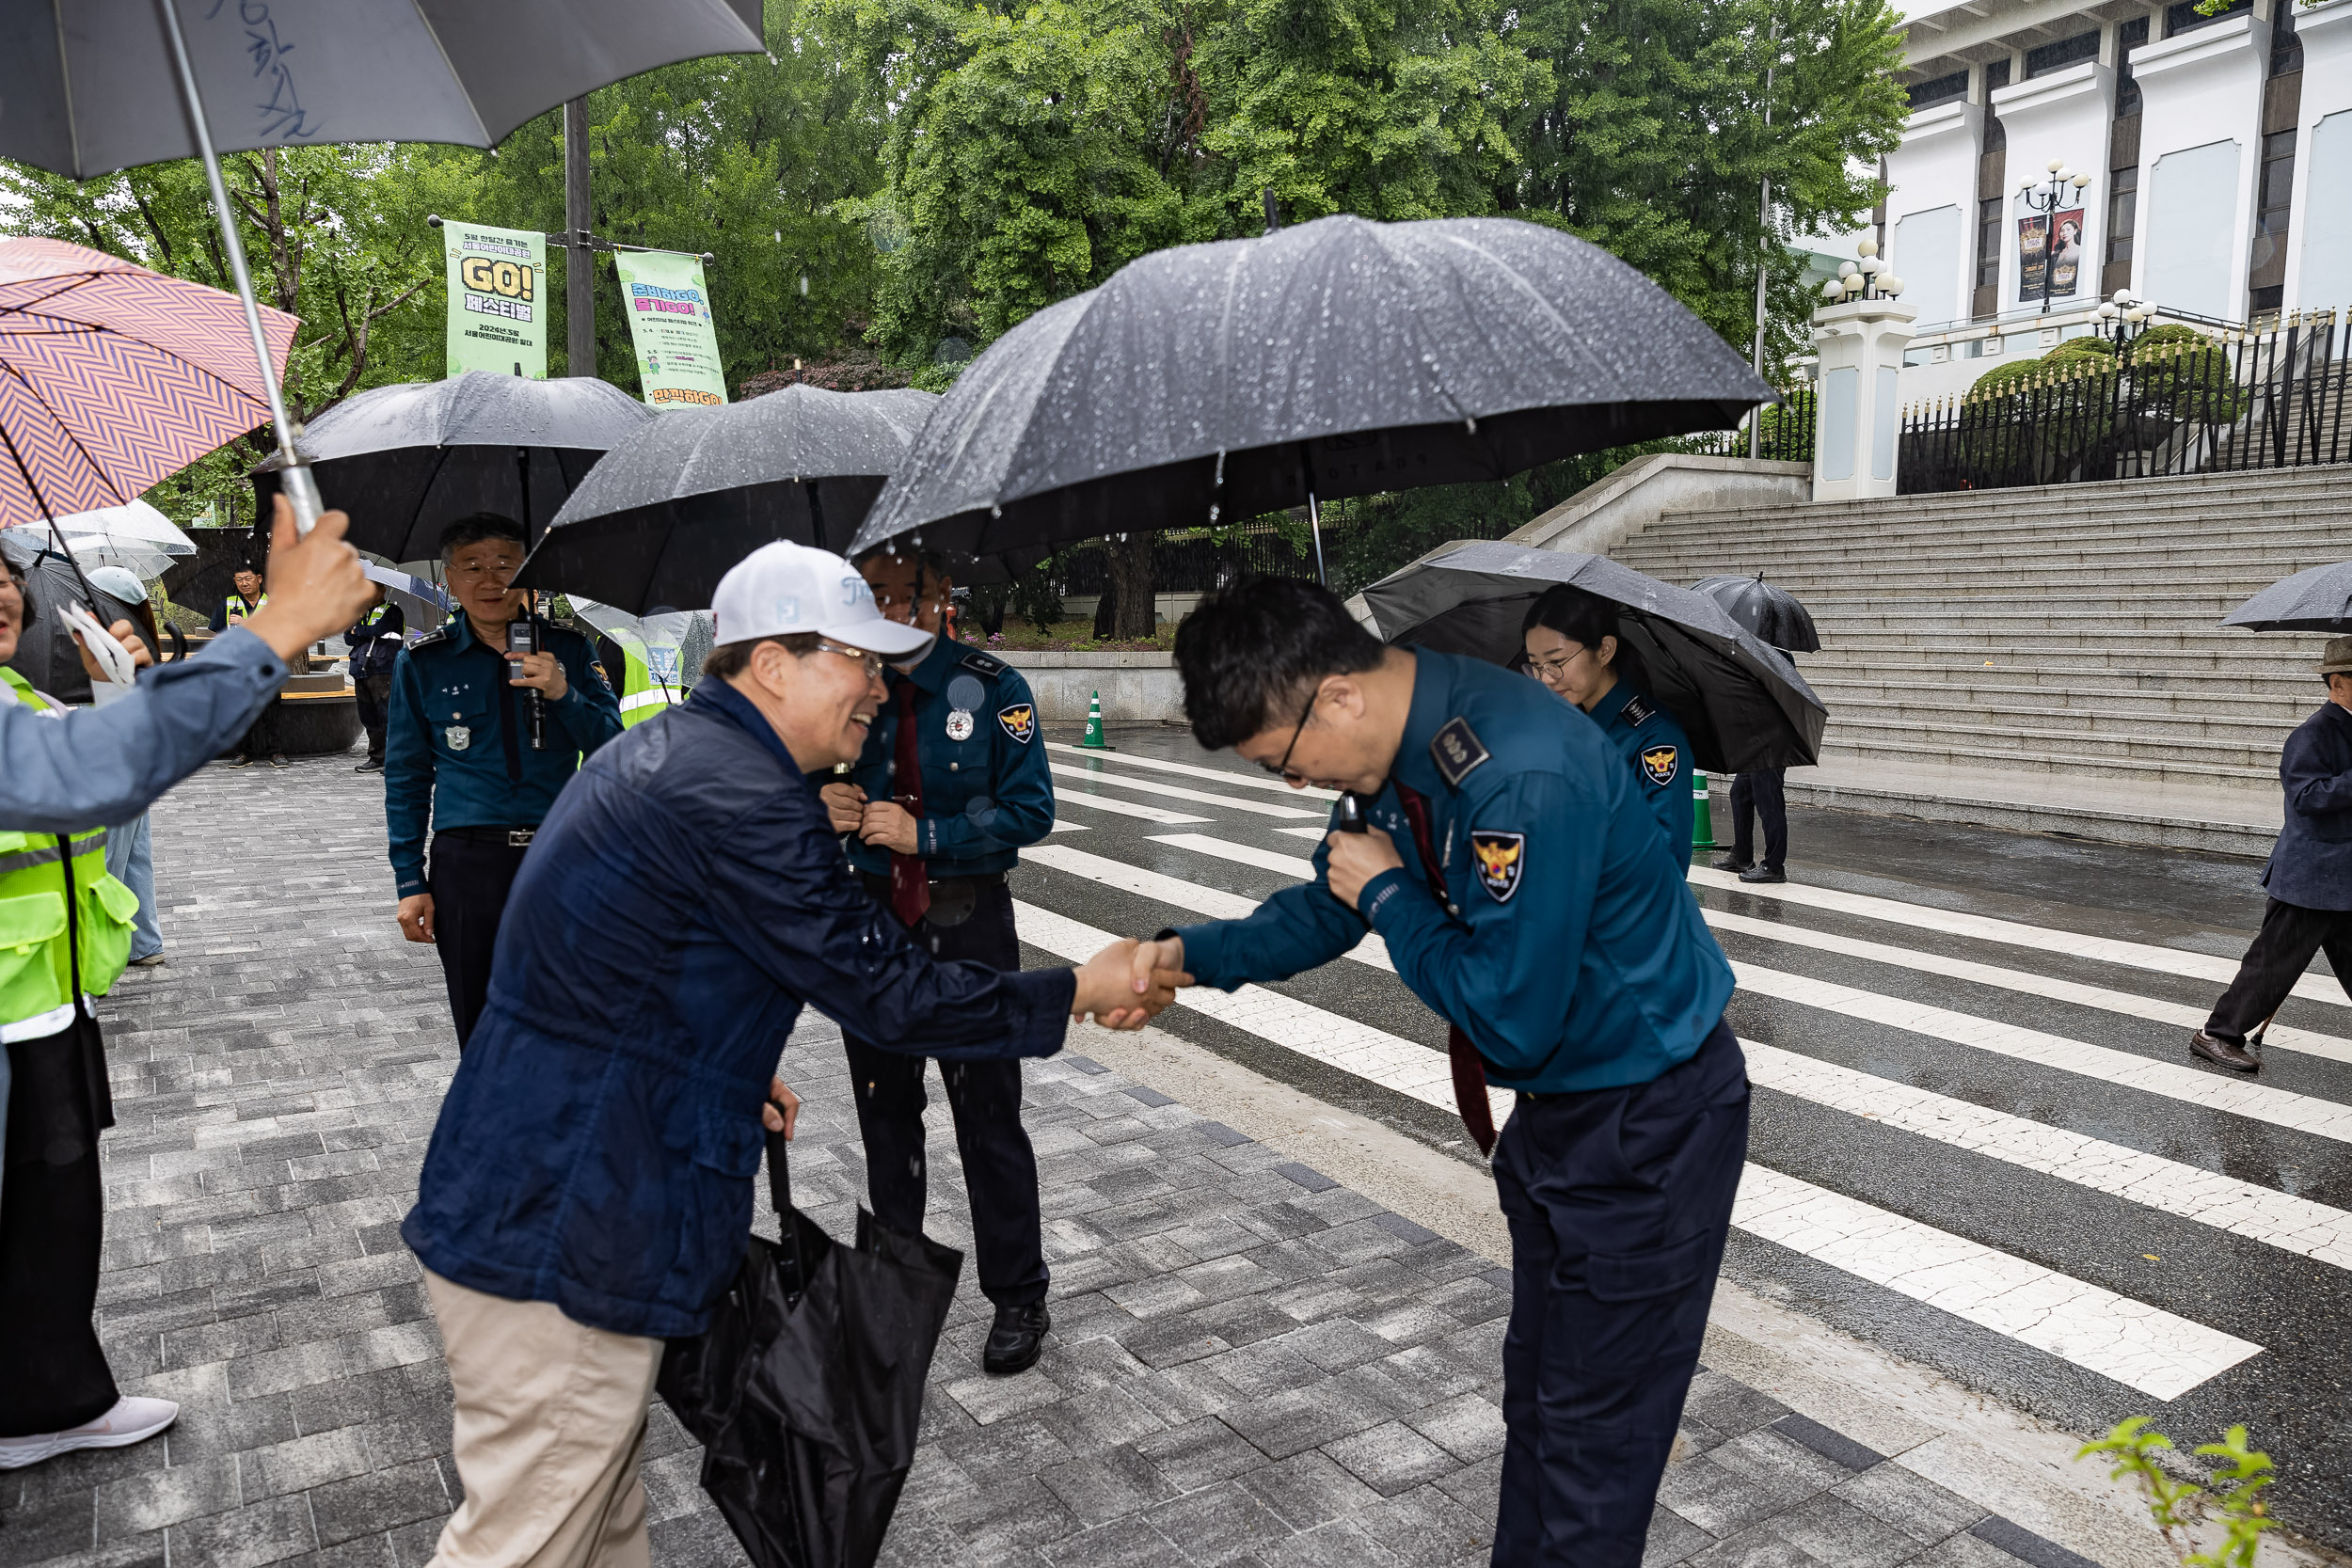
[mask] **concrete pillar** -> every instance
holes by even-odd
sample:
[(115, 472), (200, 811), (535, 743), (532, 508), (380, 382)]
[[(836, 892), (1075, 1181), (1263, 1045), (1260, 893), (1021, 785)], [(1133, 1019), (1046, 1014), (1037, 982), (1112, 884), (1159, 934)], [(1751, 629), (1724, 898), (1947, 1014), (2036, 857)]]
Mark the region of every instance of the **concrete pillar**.
[(1819, 356), (1817, 418), (1813, 498), (1816, 501), (1894, 496), (1897, 492), (1897, 454), (1900, 418), (1897, 386), (1917, 309), (1894, 298), (1869, 296), (1821, 307), (1813, 314), (1813, 341)]

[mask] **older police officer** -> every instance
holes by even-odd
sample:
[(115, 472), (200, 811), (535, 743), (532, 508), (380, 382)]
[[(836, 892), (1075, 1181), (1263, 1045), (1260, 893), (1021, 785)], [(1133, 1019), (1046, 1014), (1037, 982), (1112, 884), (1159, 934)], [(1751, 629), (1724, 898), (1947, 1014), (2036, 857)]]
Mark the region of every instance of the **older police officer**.
[[(928, 650), (888, 674), (888, 696), (849, 783), (829, 784), (823, 793), (834, 827), (851, 836), (848, 854), (868, 894), (933, 955), (1014, 972), (1022, 966), (1007, 875), (1021, 848), (1045, 838), (1054, 824), (1053, 791), (1032, 696), (1020, 673), (990, 655), (941, 636), (952, 590), (942, 557), (884, 553), (869, 556), (860, 566), (884, 615), (935, 636)], [(1022, 1077), (1017, 1060), (951, 1061), (942, 1065), (970, 1198), (980, 1287), (996, 1310), (982, 1357), (984, 1370), (1004, 1376), (1025, 1370), (1038, 1359), (1050, 1323), (1035, 1155), (1021, 1118)], [(924, 1061), (917, 1042), (892, 1042), (889, 1050), (851, 1033), (845, 1037), (867, 1162), (869, 1196), (875, 1215), (904, 1230), (920, 1231), (925, 1205)]]
[[(412, 641), (394, 666), (384, 773), (390, 857), (397, 883), (397, 919), (406, 940), (437, 946), (459, 1045), (464, 1048), (485, 1004), (494, 942), (512, 884), (537, 827), (580, 761), (622, 731), (616, 700), (582, 635), (536, 622), (541, 651), (520, 655), (520, 678), (510, 678), (506, 641), (510, 624), (526, 615), (527, 593), (508, 589), (527, 552), (522, 527), (510, 519), (485, 512), (450, 523), (440, 541), (445, 575), (460, 613), (438, 630)], [(533, 746), (534, 705), (543, 745)], [(430, 870), (425, 854), (428, 821), (432, 830)]]
[(1327, 834), (1311, 881), (1279, 891), (1248, 918), (1169, 930), (1137, 951), (1138, 972), (1184, 969), (1218, 989), (1283, 978), (1343, 955), (1372, 930), (1382, 935), (1400, 978), (1451, 1024), (1455, 1090), (1473, 1136), (1491, 1144), (1486, 1080), (1518, 1093), (1492, 1163), (1514, 1245), (1514, 1305), (1504, 1348), (1506, 1443), (1493, 1563), (1633, 1568), (1694, 1369), (1745, 1151), (1749, 1098), (1743, 1058), (1722, 1016), (1733, 977), (1684, 883), (1683, 850), (1668, 846), (1622, 758), (1597, 725), (1562, 722), (1555, 700), (1534, 683), (1484, 661), (1380, 644), (1324, 589), (1262, 578), (1213, 594), (1184, 621), (1175, 642), (1187, 715), (1202, 745), (1228, 747), (1292, 784), (1343, 788), (1368, 803), (1369, 831)]

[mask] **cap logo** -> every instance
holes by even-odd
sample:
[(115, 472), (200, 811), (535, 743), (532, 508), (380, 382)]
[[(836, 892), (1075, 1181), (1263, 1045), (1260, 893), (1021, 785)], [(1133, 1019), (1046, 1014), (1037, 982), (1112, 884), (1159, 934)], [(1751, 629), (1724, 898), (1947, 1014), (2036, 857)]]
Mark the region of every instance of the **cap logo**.
[(779, 595), (774, 599), (771, 609), (771, 618), (777, 626), (795, 626), (799, 624), (801, 616), (800, 601), (796, 595)]
[(855, 607), (862, 599), (871, 604), (873, 597), (869, 585), (859, 576), (852, 575), (841, 578), (842, 604), (845, 608)]

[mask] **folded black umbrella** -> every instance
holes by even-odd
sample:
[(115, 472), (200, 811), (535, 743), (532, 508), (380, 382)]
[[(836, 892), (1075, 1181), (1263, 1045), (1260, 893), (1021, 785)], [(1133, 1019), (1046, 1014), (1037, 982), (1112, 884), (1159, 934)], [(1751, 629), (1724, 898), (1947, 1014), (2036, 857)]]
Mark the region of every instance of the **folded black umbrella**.
[[(309, 424), (300, 441), (325, 495), (350, 515), (349, 543), (396, 563), (433, 557), (448, 522), (485, 510), (521, 521), (534, 542), (605, 451), (657, 415), (609, 383), (582, 376), (544, 380), (477, 371), (437, 382), (396, 384), (359, 393)], [(274, 454), (252, 471), (261, 517), (269, 517), (281, 459)]]
[(1761, 572), (1752, 578), (1742, 576), (1712, 576), (1692, 584), (1692, 591), (1715, 601), (1732, 619), (1770, 646), (1789, 653), (1817, 653), (1820, 646), (1811, 614), (1794, 595), (1765, 580)]
[(883, 1225), (860, 1209), (854, 1248), (844, 1248), (791, 1205), (787, 1145), (781, 1133), (768, 1134), (771, 1193), (781, 1225), (777, 1243), (752, 1234), (743, 1259), (703, 1336), (669, 1341), (656, 1387), (706, 1453), (700, 1479), (756, 1568), (868, 1568), (877, 1560), (916, 1446), (925, 1384), (963, 1260), (961, 1252)]
[(734, 405), (667, 413), (619, 441), (573, 490), (516, 578), (517, 585), (574, 593), (636, 614), (708, 606), (719, 577), (759, 546), (779, 539), (845, 553), (888, 475), (895, 471), (939, 397), (914, 388), (846, 393), (796, 385)]
[(1645, 576), (1597, 555), (1537, 550), (1498, 542), (1470, 544), (1394, 573), (1360, 594), (1375, 630), (1384, 641), (1514, 664), (1520, 660), (1524, 614), (1541, 594), (1556, 583), (1570, 583), (1619, 605), (1619, 637), (1638, 661), (1647, 693), (1669, 710), (1687, 732), (1696, 766), (1711, 772), (1815, 764), (1826, 721), (1826, 709), (1787, 658), (1738, 625), (1712, 599)]
[(2255, 594), (2226, 618), (2222, 626), (2260, 631), (2293, 631), (2352, 634), (2352, 561), (2312, 568), (2286, 578)]

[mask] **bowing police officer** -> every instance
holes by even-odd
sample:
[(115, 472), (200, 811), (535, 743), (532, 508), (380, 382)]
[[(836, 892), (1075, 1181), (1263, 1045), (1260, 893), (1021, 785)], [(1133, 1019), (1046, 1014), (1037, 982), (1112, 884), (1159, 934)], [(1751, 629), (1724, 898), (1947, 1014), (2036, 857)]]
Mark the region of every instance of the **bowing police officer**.
[(1529, 669), (1544, 685), (1589, 715), (1631, 768), (1638, 794), (1650, 809), (1678, 860), (1687, 870), (1693, 842), (1695, 815), (1690, 748), (1685, 733), (1675, 719), (1623, 674), (1616, 604), (1573, 585), (1562, 584), (1546, 591), (1526, 612), (1521, 639)]
[[(527, 552), (521, 524), (485, 512), (450, 523), (440, 541), (445, 578), (460, 613), (402, 652), (394, 667), (384, 769), (389, 852), (397, 885), (399, 924), (406, 940), (437, 945), (461, 1050), (486, 1003), (494, 942), (510, 888), (539, 823), (584, 758), (621, 732), (616, 702), (583, 636), (529, 616), (526, 592), (508, 589)], [(509, 626), (521, 618), (535, 626), (539, 651), (516, 654), (521, 673), (510, 675)]]
[[(1343, 955), (1377, 931), (1402, 980), (1448, 1024), (1456, 1102), (1492, 1165), (1514, 1245), (1514, 1304), (1503, 1350), (1506, 1439), (1493, 1560), (1497, 1567), (1634, 1568), (1696, 1361), (1746, 1147), (1749, 1096), (1743, 1058), (1722, 1017), (1734, 979), (1618, 747), (1598, 725), (1567, 721), (1536, 684), (1485, 661), (1380, 644), (1325, 589), (1295, 581), (1259, 578), (1211, 594), (1179, 628), (1175, 648), (1188, 719), (1201, 745), (1227, 748), (1291, 783), (1349, 791), (1368, 822), (1326, 835), (1312, 880), (1285, 887), (1246, 918), (1168, 930), (1137, 950), (1138, 986), (1155, 966), (1223, 990), (1284, 978)], [(1498, 1145), (1489, 1117), (1488, 1081), (1516, 1096)]]
[[(888, 673), (888, 693), (849, 782), (829, 784), (821, 793), (864, 887), (931, 955), (1017, 972), (1022, 962), (1007, 876), (1023, 847), (1045, 838), (1054, 821), (1053, 790), (1032, 695), (1022, 674), (998, 658), (942, 635), (953, 588), (940, 556), (879, 553), (860, 564), (884, 615), (935, 634), (928, 651)], [(980, 1286), (996, 1311), (982, 1360), (987, 1372), (1009, 1376), (1035, 1364), (1050, 1323), (1035, 1153), (1021, 1119), (1022, 1080), (1017, 1060), (946, 1060), (941, 1063), (969, 1193)], [(845, 1036), (866, 1157), (870, 1202), (876, 1217), (905, 1231), (919, 1232), (926, 1204), (924, 1058), (912, 1042), (879, 1042)]]

